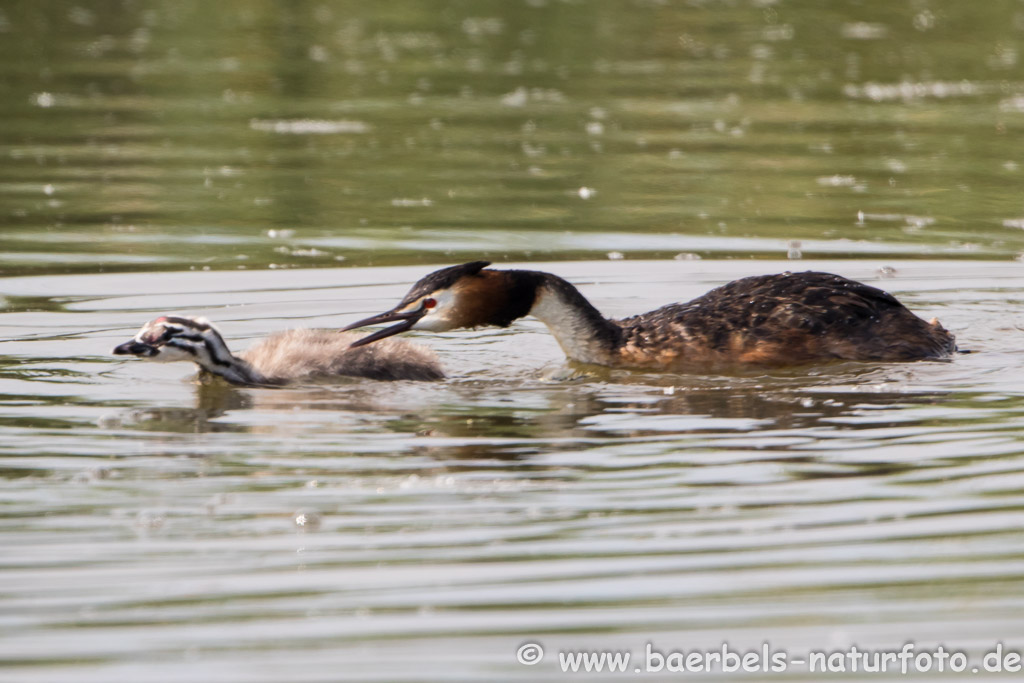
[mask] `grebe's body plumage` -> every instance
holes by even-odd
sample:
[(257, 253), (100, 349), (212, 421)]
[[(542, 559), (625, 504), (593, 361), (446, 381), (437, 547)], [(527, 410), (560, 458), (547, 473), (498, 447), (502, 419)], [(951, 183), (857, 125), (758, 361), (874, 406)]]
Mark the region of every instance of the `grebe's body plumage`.
[(409, 329), (443, 330), (482, 326), (504, 326), (530, 313), (547, 325), (570, 360), (614, 367), (690, 370), (729, 365), (781, 366), (832, 360), (903, 361), (946, 358), (956, 350), (953, 336), (935, 321), (927, 322), (913, 314), (893, 296), (876, 288), (836, 275), (817, 272), (789, 273), (749, 277), (731, 282), (689, 302), (671, 304), (644, 314), (617, 320), (606, 319), (572, 284), (552, 274), (536, 271), (486, 269), (488, 262), (476, 262), (439, 270), (418, 282), (395, 309), (348, 326), (346, 330), (382, 322), (403, 321), (356, 342), (359, 346)]
[(437, 380), (445, 377), (436, 355), (427, 348), (399, 340), (381, 347), (351, 348), (356, 336), (320, 329), (295, 329), (273, 334), (238, 355), (232, 354), (217, 329), (205, 319), (163, 316), (145, 324), (133, 339), (116, 347), (112, 353), (119, 355), (132, 355), (160, 362), (193, 361), (203, 370), (238, 385), (280, 385), (293, 382), (340, 377), (358, 377), (379, 380)]
[(641, 365), (668, 363), (681, 359), (696, 363), (787, 364), (836, 359), (872, 361), (903, 361), (948, 357), (955, 349), (954, 337), (939, 325), (922, 320), (885, 291), (836, 275), (816, 271), (748, 277), (719, 287), (688, 303), (671, 305), (617, 322), (626, 334), (620, 353), (628, 361), (635, 358)]

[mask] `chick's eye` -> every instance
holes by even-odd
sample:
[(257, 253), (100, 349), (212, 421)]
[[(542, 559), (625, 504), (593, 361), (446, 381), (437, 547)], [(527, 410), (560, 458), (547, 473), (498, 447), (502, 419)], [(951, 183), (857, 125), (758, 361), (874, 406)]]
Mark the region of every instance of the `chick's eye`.
[(431, 298), (424, 299), (422, 304), (424, 308), (429, 309), (436, 307), (437, 303), (436, 299)]
[(163, 332), (160, 336), (153, 340), (155, 342), (167, 342), (181, 331), (180, 329), (176, 328), (165, 328)]

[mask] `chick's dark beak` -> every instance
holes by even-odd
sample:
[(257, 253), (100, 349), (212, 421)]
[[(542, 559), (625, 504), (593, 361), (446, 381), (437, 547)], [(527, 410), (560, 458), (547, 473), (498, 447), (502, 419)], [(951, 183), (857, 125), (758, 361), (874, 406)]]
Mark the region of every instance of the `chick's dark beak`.
[(158, 352), (156, 347), (132, 339), (115, 347), (111, 352), (115, 355), (132, 355), (142, 357), (147, 357), (155, 355)]
[(384, 338), (395, 335), (408, 330), (421, 318), (426, 314), (427, 309), (422, 307), (414, 310), (401, 312), (391, 311), (369, 317), (344, 327), (341, 331), (347, 331), (372, 325), (400, 321), (399, 323), (375, 332), (352, 343), (349, 348), (365, 345)]

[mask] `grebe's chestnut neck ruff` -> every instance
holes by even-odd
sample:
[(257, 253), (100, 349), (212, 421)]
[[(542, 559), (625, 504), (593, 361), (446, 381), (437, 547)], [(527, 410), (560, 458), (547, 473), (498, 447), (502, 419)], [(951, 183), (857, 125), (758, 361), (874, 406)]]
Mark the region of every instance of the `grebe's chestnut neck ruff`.
[(145, 324), (133, 339), (112, 349), (115, 355), (131, 355), (159, 362), (188, 361), (196, 363), (203, 370), (240, 385), (278, 385), (301, 380), (343, 376), (385, 380), (436, 380), (445, 377), (436, 356), (426, 348), (403, 341), (389, 340), (381, 348), (351, 349), (356, 335), (341, 335), (332, 330), (298, 329), (274, 334), (237, 356), (230, 352), (222, 336), (210, 322), (202, 318), (163, 316)]
[(818, 272), (789, 273), (750, 277), (731, 282), (687, 303), (671, 304), (650, 312), (619, 320), (606, 319), (574, 286), (558, 276), (538, 271), (486, 269), (490, 262), (478, 261), (435, 271), (418, 282), (394, 309), (347, 326), (345, 330), (394, 321), (398, 323), (360, 339), (353, 346), (361, 346), (407, 330), (441, 331), (482, 326), (505, 326), (529, 313), (546, 324), (571, 360), (608, 366), (665, 369), (701, 369), (709, 366), (744, 365), (779, 366), (838, 359), (882, 361), (902, 361), (946, 358), (956, 350), (954, 337), (936, 321), (924, 322), (885, 291), (836, 275)]

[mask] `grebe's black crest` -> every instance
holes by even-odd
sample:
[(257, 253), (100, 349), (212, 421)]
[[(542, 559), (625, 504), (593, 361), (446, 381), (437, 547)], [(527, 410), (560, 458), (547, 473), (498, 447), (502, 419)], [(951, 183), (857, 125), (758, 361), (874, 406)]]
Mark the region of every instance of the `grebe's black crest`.
[(440, 290), (450, 289), (455, 283), (465, 278), (474, 276), (492, 263), (481, 260), (444, 268), (433, 272), (416, 282), (396, 308), (400, 308)]
[(833, 274), (816, 272), (790, 273), (749, 277), (731, 282), (689, 302), (668, 305), (650, 312), (619, 320), (605, 319), (573, 285), (553, 274), (536, 271), (487, 269), (485, 260), (439, 270), (418, 281), (394, 309), (350, 325), (345, 330), (386, 322), (400, 322), (361, 339), (355, 345), (367, 344), (410, 329), (438, 331), (481, 326), (504, 326), (530, 313), (548, 326), (570, 359), (607, 366), (699, 370), (722, 365), (789, 365), (838, 359), (892, 361), (946, 358), (956, 350), (954, 337), (935, 321), (925, 322), (883, 290)]

